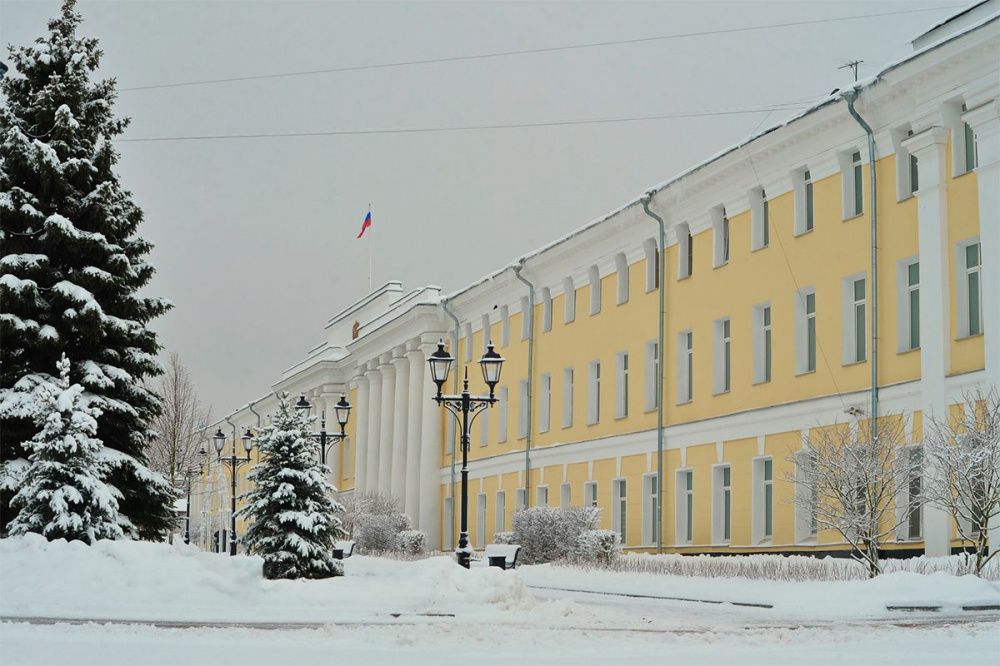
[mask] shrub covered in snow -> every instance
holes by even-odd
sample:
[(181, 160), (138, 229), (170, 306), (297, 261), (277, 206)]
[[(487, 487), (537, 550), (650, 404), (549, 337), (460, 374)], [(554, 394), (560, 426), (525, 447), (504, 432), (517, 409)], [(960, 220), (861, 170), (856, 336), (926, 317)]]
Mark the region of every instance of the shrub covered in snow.
[(508, 545), (516, 543), (515, 536), (514, 532), (497, 532), (494, 536), (494, 543)]
[(514, 543), (519, 544), (523, 547), (521, 558), (526, 564), (549, 562), (568, 558), (577, 545), (577, 540), (582, 533), (596, 528), (600, 515), (600, 509), (595, 507), (571, 507), (567, 508), (545, 507), (534, 507), (515, 512), (513, 519)]
[(576, 546), (571, 554), (571, 560), (576, 563), (583, 564), (592, 564), (606, 566), (610, 566), (620, 553), (621, 549), (620, 536), (618, 532), (611, 530), (588, 530), (581, 533), (577, 538)]
[(403, 530), (396, 535), (395, 551), (405, 555), (420, 555), (426, 552), (426, 536), (423, 531), (415, 530)]
[(409, 518), (401, 512), (399, 498), (385, 493), (367, 492), (350, 496), (345, 502), (345, 528), (362, 553), (390, 553), (399, 551), (398, 535), (411, 529)]

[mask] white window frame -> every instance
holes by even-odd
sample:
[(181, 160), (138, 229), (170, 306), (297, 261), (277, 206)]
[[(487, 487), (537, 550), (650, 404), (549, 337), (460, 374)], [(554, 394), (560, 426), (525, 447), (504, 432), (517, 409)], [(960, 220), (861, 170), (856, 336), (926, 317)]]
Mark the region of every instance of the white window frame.
[(657, 390), (657, 383), (659, 367), (658, 340), (652, 340), (645, 343), (644, 366), (645, 394), (645, 411), (648, 412), (655, 410), (659, 404), (659, 394)]
[[(752, 534), (753, 544), (766, 544), (773, 542), (774, 514), (774, 461), (772, 456), (760, 456), (752, 459)], [(768, 533), (768, 521), (767, 500), (768, 488), (770, 488), (771, 501), (770, 506), (770, 533)], [(766, 479), (766, 466), (770, 462), (771, 472), (771, 480)]]
[(864, 211), (864, 194), (863, 171), (864, 160), (860, 148), (851, 148), (838, 154), (838, 161), (840, 166), (842, 185), (841, 191), (842, 195), (842, 219), (847, 220), (862, 215)]
[(592, 265), (588, 270), (588, 278), (590, 297), (589, 301), (590, 305), (589, 315), (593, 316), (599, 314), (602, 307), (601, 280), (599, 269), (596, 265)]
[(506, 495), (504, 490), (498, 490), (495, 494), (495, 517), (494, 532), (502, 532), (506, 531), (506, 512), (505, 499)]
[(729, 262), (729, 221), (723, 206), (718, 206), (711, 209), (709, 213), (713, 232), (713, 268), (718, 268), (725, 265)]
[(813, 181), (809, 167), (802, 167), (792, 172), (795, 212), (794, 235), (798, 236), (812, 231), (815, 227), (815, 202), (812, 190)]
[(588, 364), (588, 406), (587, 425), (594, 425), (600, 422), (600, 413), (601, 365), (599, 360), (594, 360)]
[(628, 507), (627, 501), (628, 493), (627, 480), (624, 478), (615, 478), (612, 483), (612, 529), (619, 533), (620, 539), (623, 546), (627, 543), (628, 531), (627, 533)]
[(522, 487), (523, 488), (517, 488), (515, 494), (515, 512), (527, 508), (527, 489)]
[[(732, 468), (729, 462), (712, 466), (713, 501), (712, 508), (712, 543), (717, 544), (730, 544), (732, 536)], [(726, 485), (725, 478), (728, 474), (730, 482)]]
[(497, 439), (498, 443), (503, 443), (507, 441), (508, 431), (509, 405), (509, 390), (507, 386), (500, 386), (497, 392), (498, 401), (497, 405), (498, 409), (498, 435)]
[(756, 251), (768, 247), (770, 234), (769, 205), (764, 189), (759, 186), (750, 190), (748, 196), (751, 212), (751, 251)]
[(548, 485), (540, 485), (536, 487), (536, 507), (548, 507), (549, 505)]
[(564, 324), (570, 324), (575, 320), (576, 312), (576, 291), (572, 277), (567, 277), (563, 279), (564, 315)]
[(484, 354), (487, 351), (488, 345), (492, 343), (492, 334), (489, 314), (485, 314), (481, 316), (482, 334), (482, 350)]
[(531, 309), (529, 299), (526, 295), (520, 298), (521, 322), (521, 340), (524, 341), (530, 337), (531, 329)]
[(628, 417), (629, 403), (629, 355), (627, 351), (623, 351), (616, 354), (615, 415), (616, 420)]
[[(956, 278), (957, 292), (956, 307), (958, 318), (958, 338), (964, 338), (982, 334), (984, 329), (983, 314), (983, 298), (984, 286), (982, 282), (982, 264), (983, 260), (982, 247), (979, 236), (962, 241), (956, 245), (956, 259), (955, 264), (958, 271)], [(971, 327), (974, 322), (970, 312), (971, 299), (970, 280), (975, 273), (978, 286), (978, 332)], [(970, 267), (967, 260), (967, 248), (978, 245), (978, 266)]]
[(548, 432), (550, 428), (551, 398), (551, 374), (541, 374), (539, 384), (539, 412), (538, 433)]
[(684, 404), (693, 401), (693, 333), (691, 329), (678, 332), (677, 354), (677, 404)]
[(731, 318), (725, 317), (713, 322), (713, 394), (717, 395), (730, 392), (732, 388), (732, 341)]
[[(818, 531), (817, 513), (815, 509), (815, 504), (818, 500), (815, 491), (808, 483), (809, 472), (808, 467), (813, 464), (812, 451), (808, 449), (802, 449), (794, 453), (795, 465), (795, 535), (797, 543), (816, 543)], [(812, 495), (813, 508), (810, 510), (806, 501), (809, 494)]]
[(551, 330), (552, 326), (552, 301), (550, 289), (547, 286), (541, 289), (542, 297), (542, 332), (547, 332)]
[(598, 485), (596, 481), (587, 481), (584, 486), (584, 507), (595, 507), (599, 506), (598, 489)]
[(903, 144), (906, 139), (913, 135), (912, 127), (908, 124), (892, 130), (890, 134), (895, 155), (896, 197), (898, 202), (911, 198), (916, 192), (915, 182), (913, 184), (914, 162), (915, 158)]
[(571, 428), (573, 424), (574, 372), (573, 368), (565, 368), (563, 372), (563, 411), (562, 428)]
[(617, 305), (622, 305), (628, 302), (629, 298), (629, 265), (625, 253), (621, 252), (615, 255), (616, 275)]
[(523, 439), (527, 437), (529, 425), (528, 420), (528, 409), (530, 397), (529, 394), (529, 381), (523, 378), (519, 383), (518, 418), (518, 439)]
[[(897, 261), (896, 281), (897, 291), (897, 351), (901, 353), (915, 350), (920, 348), (919, 340), (920, 332), (919, 321), (920, 293), (919, 270), (919, 257), (914, 256)], [(914, 297), (917, 305), (916, 318), (917, 316), (916, 343), (914, 346), (913, 330), (912, 330), (914, 315), (913, 309)], [(910, 283), (910, 270), (912, 266), (917, 266), (917, 283), (914, 285)]]
[[(682, 468), (675, 471), (675, 543), (682, 545), (689, 545), (693, 543), (694, 523), (694, 510), (693, 501), (694, 497), (693, 482), (693, 468)], [(691, 490), (687, 485), (689, 478), (691, 482)]]
[(772, 378), (773, 362), (773, 313), (770, 302), (765, 302), (754, 306), (752, 311), (753, 325), (753, 383), (757, 384), (770, 382)]
[(571, 495), (572, 489), (570, 483), (566, 482), (561, 484), (560, 489), (560, 508), (569, 508), (571, 505)]
[(658, 492), (657, 476), (654, 472), (649, 474), (644, 474), (642, 478), (643, 499), (642, 506), (643, 523), (642, 532), (642, 541), (643, 545), (650, 546), (656, 544), (656, 507)]
[(466, 362), (471, 362), (473, 357), (473, 340), (472, 323), (466, 323), (464, 327), (465, 334), (464, 357)]
[[(953, 130), (953, 169), (955, 176), (962, 175), (976, 170), (979, 165), (978, 139), (973, 129), (965, 117), (969, 112), (964, 102), (958, 106), (960, 114), (960, 127)], [(971, 151), (971, 165), (969, 162), (968, 143), (971, 139), (972, 144)], [(961, 172), (956, 171), (961, 168)]]
[(644, 255), (645, 259), (645, 288), (646, 294), (659, 288), (659, 253), (657, 243), (654, 239), (647, 239), (643, 244)]
[(509, 305), (502, 305), (500, 308), (501, 330), (501, 346), (505, 347), (509, 345), (510, 339), (510, 332), (509, 309)]
[(681, 223), (677, 225), (676, 230), (678, 249), (678, 265), (677, 280), (688, 278), (693, 274), (693, 236), (691, 232), (690, 227), (687, 223)]
[(476, 541), (475, 545), (481, 548), (486, 545), (486, 521), (487, 499), (486, 493), (480, 492), (477, 496), (477, 510)]
[(486, 447), (489, 442), (489, 409), (485, 409), (478, 417), (479, 421), (479, 443), (480, 447)]
[[(796, 291), (794, 299), (795, 312), (796, 360), (796, 374), (800, 375), (815, 372), (818, 364), (818, 337), (817, 306), (815, 288), (811, 286)], [(812, 367), (809, 367), (810, 360), (809, 337), (809, 321), (812, 321), (813, 336)], [(808, 311), (808, 296), (812, 296), (812, 313)]]
[[(869, 330), (868, 313), (868, 283), (867, 274), (859, 273), (842, 279), (843, 315), (843, 365), (850, 365), (864, 362), (868, 359), (869, 347), (867, 338)], [(856, 284), (859, 280), (864, 282), (864, 298), (856, 298)], [(863, 309), (863, 321), (859, 322), (857, 312), (858, 306)], [(862, 339), (858, 339), (858, 326), (863, 324)], [(864, 344), (863, 355), (858, 355), (860, 344)]]
[[(901, 454), (908, 456), (919, 456), (921, 460), (916, 474), (900, 483), (899, 495), (896, 499), (897, 511), (897, 517), (900, 524), (897, 533), (897, 541), (919, 541), (924, 539), (924, 505), (918, 499), (923, 486), (923, 447), (919, 444), (905, 446), (902, 449)], [(912, 514), (916, 514), (916, 532), (913, 528)]]

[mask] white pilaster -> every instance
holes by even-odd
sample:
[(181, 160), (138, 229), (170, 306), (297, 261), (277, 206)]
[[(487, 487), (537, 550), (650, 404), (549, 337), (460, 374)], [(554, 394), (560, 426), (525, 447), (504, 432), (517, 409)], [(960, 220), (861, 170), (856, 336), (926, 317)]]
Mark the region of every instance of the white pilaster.
[(365, 376), (359, 375), (352, 380), (357, 388), (355, 402), (353, 406), (354, 431), (355, 431), (354, 451), (355, 469), (354, 467), (355, 493), (365, 493), (367, 480), (365, 476), (367, 459), (368, 414), (369, 382)]
[[(1000, 98), (995, 98), (989, 102), (966, 112), (963, 117), (975, 133), (978, 163), (975, 170), (977, 179), (979, 211), (981, 274), (983, 289), (982, 299), (986, 390), (991, 386), (1000, 388), (1000, 215)], [(989, 523), (988, 536), (991, 551), (1000, 547), (1000, 516), (995, 516)]]
[[(902, 146), (918, 160), (919, 188), (916, 192), (918, 215), (920, 288), (921, 401), (924, 418), (929, 427), (928, 418), (945, 418), (947, 409), (944, 380), (950, 368), (950, 284), (948, 265), (948, 216), (945, 177), (947, 130), (941, 127), (931, 127), (903, 141)], [(948, 513), (929, 505), (924, 507), (925, 554), (929, 556), (943, 556), (949, 554), (951, 525)], [(936, 474), (937, 470), (927, 469), (926, 475)]]
[(416, 529), (421, 529), (419, 512), (420, 482), (421, 428), (424, 401), (430, 402), (430, 398), (424, 396), (427, 389), (424, 383), (424, 354), (418, 349), (412, 349), (405, 354), (409, 364), (408, 377), (409, 381), (408, 396), (407, 442), (406, 447), (404, 511), (411, 519)]
[[(441, 408), (432, 399), (425, 399), (422, 406), (420, 456), (420, 473), (419, 522), (420, 528), (427, 536), (428, 543), (440, 545), (440, 517), (439, 510), (441, 450), (442, 439), (441, 434)], [(432, 344), (421, 345), (420, 350), (426, 358), (436, 347)], [(424, 391), (430, 391), (425, 387)]]
[(378, 478), (380, 447), (379, 448), (380, 436), (382, 395), (382, 380), (380, 372), (375, 369), (374, 362), (369, 362), (367, 371), (365, 375), (369, 384), (368, 423), (368, 431), (365, 482), (365, 489), (369, 492), (379, 491)]
[(407, 435), (409, 399), (409, 363), (401, 350), (394, 351), (392, 362), (395, 369), (394, 414), (390, 482), (391, 493), (400, 499), (401, 504), (405, 502), (406, 462)]
[(391, 362), (391, 354), (382, 354), (382, 364), (379, 368), (382, 378), (381, 399), (381, 419), (379, 445), (378, 472), (378, 489), (384, 493), (392, 493), (391, 484), (391, 472), (392, 458), (395, 399), (395, 370)]

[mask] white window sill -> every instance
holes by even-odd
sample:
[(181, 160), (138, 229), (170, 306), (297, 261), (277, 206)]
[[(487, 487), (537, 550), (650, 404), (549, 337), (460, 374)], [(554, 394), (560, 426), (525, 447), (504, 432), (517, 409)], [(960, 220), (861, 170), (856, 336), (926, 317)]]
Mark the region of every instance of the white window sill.
[(814, 369), (812, 370), (805, 370), (797, 372), (795, 376), (798, 377), (815, 374), (816, 370)]
[(905, 355), (920, 351), (920, 346), (912, 348), (900, 349), (897, 350), (897, 355)]
[(677, 402), (674, 404), (677, 406), (681, 406), (689, 404), (690, 404), (694, 401), (692, 399), (688, 399), (683, 401)]
[(864, 212), (862, 211), (861, 213), (853, 214), (849, 216), (842, 219), (842, 222), (847, 222), (855, 220), (864, 217)]
[(842, 367), (848, 367), (861, 365), (867, 363), (867, 359), (863, 359), (859, 360), (849, 361), (842, 362)]
[(984, 335), (983, 332), (981, 332), (974, 334), (966, 334), (960, 335), (953, 340), (956, 342), (958, 342), (975, 338), (981, 337)]
[(759, 247), (751, 247), (751, 251), (752, 253), (767, 249), (769, 246), (769, 244), (765, 245), (763, 245)]

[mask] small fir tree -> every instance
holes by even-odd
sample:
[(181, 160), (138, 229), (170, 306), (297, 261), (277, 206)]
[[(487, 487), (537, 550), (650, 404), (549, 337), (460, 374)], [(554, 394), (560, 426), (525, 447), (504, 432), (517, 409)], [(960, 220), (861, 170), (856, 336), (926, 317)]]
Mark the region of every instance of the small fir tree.
[(345, 509), (332, 497), (336, 490), (327, 480), (328, 468), (317, 460), (315, 446), (307, 436), (310, 418), (292, 407), (287, 392), (279, 396), (278, 410), (271, 426), (264, 431), (259, 443), (262, 460), (248, 475), (255, 488), (242, 497), (248, 502), (237, 514), (246, 516), (252, 521), (244, 540), (249, 551), (264, 557), (264, 576), (269, 579), (326, 578), (343, 574), (342, 562), (334, 559), (332, 553), (335, 540), (344, 536), (340, 515)]
[(103, 464), (100, 459), (102, 444), (96, 437), (99, 410), (87, 404), (80, 384), (70, 384), (70, 363), (64, 354), (58, 364), (59, 378), (53, 382), (36, 386), (33, 391), (39, 408), (35, 424), (41, 429), (26, 445), (31, 451), (19, 490), (12, 499), (12, 506), (19, 511), (9, 527), (10, 535), (39, 533), (51, 540), (62, 538), (92, 543), (99, 539), (120, 539), (131, 526), (119, 514), (120, 491), (103, 480)]
[[(149, 425), (159, 410), (159, 402), (144, 380), (161, 372), (156, 356), (160, 347), (148, 323), (170, 307), (165, 300), (140, 294), (155, 271), (146, 258), (152, 246), (136, 233), (143, 215), (115, 171), (119, 157), (113, 142), (128, 124), (113, 113), (117, 82), (95, 78), (102, 54), (96, 39), (79, 36), (80, 14), (74, 10), (75, 0), (65, 0), (58, 16), (48, 22), (48, 33), (28, 46), (10, 48), (11, 71), (0, 81), (0, 298), (0, 399), (9, 407), (0, 412), (0, 462), (23, 460), (32, 434), (34, 404), (14, 386), (52, 382), (51, 370), (64, 350), (73, 361), (71, 379), (83, 387), (85, 399), (100, 410), (96, 436), (109, 447), (108, 479), (125, 496), (120, 508), (134, 526), (127, 536), (160, 539), (174, 521), (174, 491), (164, 477), (147, 469), (144, 449), (152, 435)], [(12, 494), (0, 488), (0, 523), (7, 524), (13, 516), (7, 504)]]

